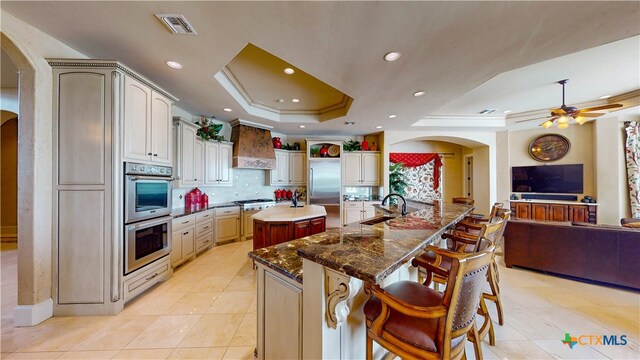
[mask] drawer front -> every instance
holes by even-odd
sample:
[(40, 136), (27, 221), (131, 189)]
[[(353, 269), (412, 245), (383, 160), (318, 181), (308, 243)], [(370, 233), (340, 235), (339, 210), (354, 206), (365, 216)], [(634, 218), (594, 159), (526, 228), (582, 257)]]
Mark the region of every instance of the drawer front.
[(229, 207), (227, 208), (223, 208), (215, 209), (215, 215), (216, 217), (233, 215), (237, 215), (241, 212), (239, 207)]
[(196, 221), (198, 224), (203, 221), (212, 220), (215, 215), (214, 210), (210, 210), (200, 213), (196, 214)]
[(196, 237), (198, 237), (208, 232), (212, 232), (213, 230), (213, 220), (207, 220), (209, 221), (198, 222), (196, 226)]
[(171, 268), (170, 259), (169, 255), (155, 263), (148, 269), (145, 270), (141, 273), (125, 281), (123, 286), (124, 290), (123, 298), (125, 302), (135, 297), (145, 290), (154, 285), (158, 282), (166, 279), (170, 277), (172, 273)]
[(172, 221), (172, 231), (178, 231), (187, 228), (192, 227), (195, 225), (196, 219), (195, 215), (187, 215), (189, 216), (185, 216), (177, 218)]
[(355, 208), (362, 209), (363, 207), (363, 202), (344, 202), (344, 207), (347, 208)]
[(213, 233), (209, 233), (199, 237), (196, 240), (196, 253), (199, 253), (213, 246), (214, 240), (214, 235)]

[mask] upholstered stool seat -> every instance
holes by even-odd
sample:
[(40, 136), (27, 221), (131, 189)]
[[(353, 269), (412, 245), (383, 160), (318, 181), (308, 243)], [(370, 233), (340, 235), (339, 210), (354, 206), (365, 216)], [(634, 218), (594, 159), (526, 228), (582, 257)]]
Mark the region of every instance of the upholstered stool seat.
[[(445, 320), (442, 318), (419, 318), (407, 316), (391, 309), (389, 317), (383, 326), (384, 331), (409, 344), (418, 348), (436, 353), (441, 352), (443, 349), (438, 349), (434, 341), (437, 335), (438, 322)], [(409, 304), (423, 307), (436, 306), (441, 305), (443, 301), (443, 294), (418, 283), (410, 281), (400, 281), (385, 287), (385, 291), (390, 295)], [(368, 327), (374, 319), (378, 317), (381, 311), (381, 302), (377, 297), (373, 297), (365, 304), (364, 311)], [(451, 340), (454, 347), (465, 339), (464, 335)]]

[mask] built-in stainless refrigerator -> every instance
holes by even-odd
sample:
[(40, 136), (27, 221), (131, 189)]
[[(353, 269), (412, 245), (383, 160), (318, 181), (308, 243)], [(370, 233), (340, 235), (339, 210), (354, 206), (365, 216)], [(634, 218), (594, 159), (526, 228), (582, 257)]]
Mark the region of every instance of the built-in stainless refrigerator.
[(309, 183), (308, 196), (310, 204), (324, 206), (327, 213), (327, 227), (340, 227), (340, 216), (341, 166), (340, 159), (314, 159), (309, 161)]

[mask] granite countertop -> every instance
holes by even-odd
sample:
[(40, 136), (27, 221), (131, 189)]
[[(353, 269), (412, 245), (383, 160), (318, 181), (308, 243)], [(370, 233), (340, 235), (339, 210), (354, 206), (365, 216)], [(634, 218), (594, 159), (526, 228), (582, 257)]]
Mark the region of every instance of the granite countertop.
[(323, 206), (313, 205), (303, 205), (305, 206), (295, 208), (291, 207), (277, 206), (268, 208), (258, 212), (251, 217), (255, 219), (268, 222), (283, 221), (295, 221), (308, 219), (327, 215), (325, 208)]
[(200, 211), (190, 211), (184, 208), (178, 208), (172, 209), (172, 211), (171, 215), (175, 218), (177, 218), (189, 215), (194, 214), (208, 210), (218, 208), (233, 207), (235, 207), (240, 206), (232, 202), (228, 202), (224, 203), (217, 203), (209, 204), (208, 208), (199, 210)]
[(411, 203), (412, 209), (406, 217), (396, 216), (388, 220), (372, 225), (355, 223), (343, 228), (329, 230), (325, 232), (250, 252), (249, 257), (300, 283), (303, 283), (302, 264), (303, 257), (327, 267), (362, 280), (378, 283), (411, 258), (447, 230), (449, 226), (457, 222), (473, 210), (474, 206), (436, 202), (435, 205)]

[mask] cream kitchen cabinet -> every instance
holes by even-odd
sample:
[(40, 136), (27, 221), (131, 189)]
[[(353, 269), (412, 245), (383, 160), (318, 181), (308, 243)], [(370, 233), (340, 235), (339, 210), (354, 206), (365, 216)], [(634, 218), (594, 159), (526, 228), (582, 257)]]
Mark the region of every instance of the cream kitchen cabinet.
[(171, 110), (173, 102), (169, 99), (142, 82), (130, 76), (124, 76), (124, 100), (123, 105), (124, 109), (123, 130), (123, 160), (155, 164), (172, 165), (173, 152), (172, 147), (172, 121)]
[(275, 149), (276, 163), (276, 169), (270, 171), (270, 185), (273, 186), (306, 185), (306, 154), (302, 151), (293, 151), (279, 150)]
[(378, 186), (380, 183), (380, 152), (364, 151), (365, 152), (356, 151), (354, 152), (346, 152), (342, 154), (342, 185), (368, 186)]
[(178, 266), (185, 261), (195, 258), (196, 253), (195, 248), (196, 216), (195, 214), (177, 218), (172, 221), (172, 238), (171, 261), (172, 268)]
[(214, 228), (215, 210), (213, 209), (196, 214), (196, 225), (195, 234), (196, 238), (195, 243), (195, 249), (198, 254), (205, 250), (211, 248), (214, 244)]
[[(158, 282), (172, 276), (169, 257), (160, 259), (152, 264), (128, 274), (123, 275), (124, 238), (122, 209), (124, 205), (122, 193), (123, 161), (149, 162), (162, 156), (148, 142), (147, 122), (154, 114), (170, 113), (171, 103), (178, 100), (117, 61), (82, 59), (47, 59), (52, 69), (52, 185), (54, 194), (52, 208), (52, 286), (53, 312), (55, 316), (98, 315), (114, 314), (121, 311), (125, 302)], [(127, 121), (134, 115), (141, 114), (141, 123)], [(154, 92), (164, 104), (154, 103)], [(157, 157), (149, 157), (148, 152), (158, 153)]]
[(215, 208), (215, 243), (227, 241), (235, 241), (239, 239), (240, 235), (240, 208), (237, 206), (233, 207)]
[(345, 225), (356, 222), (362, 221), (376, 216), (375, 211), (374, 204), (380, 204), (376, 201), (344, 201), (343, 204), (343, 224)]
[(204, 169), (205, 173), (204, 180), (204, 184), (209, 186), (214, 185), (221, 185), (232, 186), (232, 143), (224, 142), (205, 142)]

